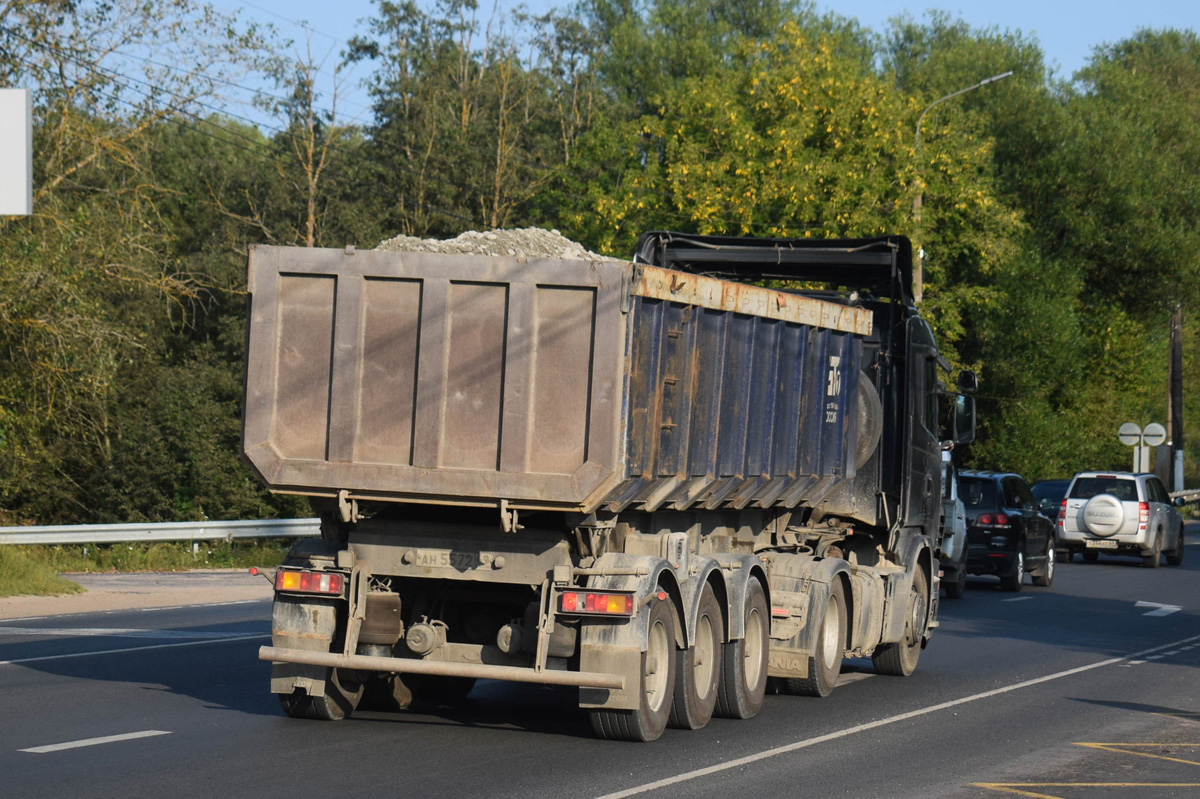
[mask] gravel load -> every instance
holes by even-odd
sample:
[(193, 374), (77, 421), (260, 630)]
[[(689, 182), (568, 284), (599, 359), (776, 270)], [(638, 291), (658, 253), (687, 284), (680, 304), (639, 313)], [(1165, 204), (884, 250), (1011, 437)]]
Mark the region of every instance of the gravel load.
[(423, 239), (402, 235), (382, 242), (377, 246), (377, 250), (535, 258), (554, 258), (568, 260), (611, 261), (615, 259), (588, 251), (581, 245), (568, 239), (557, 231), (531, 227), (522, 229), (497, 229), (485, 232), (469, 231), (449, 240)]

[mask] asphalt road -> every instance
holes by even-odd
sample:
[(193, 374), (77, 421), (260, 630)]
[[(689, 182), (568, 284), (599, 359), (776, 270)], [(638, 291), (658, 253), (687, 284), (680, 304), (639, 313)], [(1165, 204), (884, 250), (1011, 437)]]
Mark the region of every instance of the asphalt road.
[(256, 660), (257, 648), (269, 640), (269, 601), (258, 600), (157, 610), (116, 611), (0, 621), (0, 797), (288, 797), (369, 795), (387, 797), (703, 797), (758, 796), (949, 797), (1044, 796), (1063, 798), (1197, 796), (1200, 792), (1200, 615), (1195, 586), (1200, 568), (1200, 528), (1193, 526), (1185, 565), (1148, 570), (1131, 558), (1059, 565), (1054, 586), (1003, 593), (994, 578), (972, 579), (962, 600), (942, 600), (941, 625), (912, 678), (876, 677), (868, 661), (849, 661), (837, 690), (825, 700), (771, 695), (757, 718), (747, 721), (715, 719), (701, 732), (670, 731), (658, 742), (642, 745), (594, 740), (570, 690), (481, 682), (464, 708), (452, 713), (359, 714), (340, 724), (286, 719), (267, 687), (269, 666)]

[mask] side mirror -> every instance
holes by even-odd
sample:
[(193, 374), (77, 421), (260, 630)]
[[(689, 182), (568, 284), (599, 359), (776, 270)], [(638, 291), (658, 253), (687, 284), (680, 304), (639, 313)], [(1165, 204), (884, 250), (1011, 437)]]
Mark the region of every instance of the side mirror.
[(955, 398), (953, 413), (953, 441), (957, 444), (964, 444), (971, 443), (975, 437), (976, 418), (974, 397), (959, 394)]
[(965, 394), (974, 394), (978, 389), (978, 379), (974, 372), (968, 370), (964, 370), (959, 373), (957, 385), (959, 392)]

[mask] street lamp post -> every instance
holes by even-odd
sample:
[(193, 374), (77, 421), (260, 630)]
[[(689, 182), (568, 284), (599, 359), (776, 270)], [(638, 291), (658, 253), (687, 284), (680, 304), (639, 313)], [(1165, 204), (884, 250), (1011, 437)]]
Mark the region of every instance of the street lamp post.
[[(919, 189), (913, 203), (914, 235), (917, 256), (913, 279), (914, 302), (920, 302), (923, 297), (923, 269), (924, 251), (919, 242), (921, 217), (923, 200), (923, 192)], [(919, 153), (920, 147), (921, 125), (927, 113), (936, 106), (948, 100), (991, 83), (1011, 76), (1014, 72), (1010, 70), (1005, 72), (986, 78), (975, 84), (939, 98), (930, 103), (921, 113), (916, 124), (914, 144), (914, 151)]]

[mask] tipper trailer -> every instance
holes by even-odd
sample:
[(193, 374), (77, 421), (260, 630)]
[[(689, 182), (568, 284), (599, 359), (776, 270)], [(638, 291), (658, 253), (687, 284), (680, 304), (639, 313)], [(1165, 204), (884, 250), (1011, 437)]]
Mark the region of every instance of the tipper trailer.
[[(870, 657), (880, 674), (909, 675), (936, 622), (944, 417), (956, 442), (974, 436), (973, 401), (941, 387), (936, 339), (911, 302), (911, 249), (905, 237), (835, 240), (731, 238), (655, 232), (640, 238), (634, 262), (258, 246), (250, 254), (244, 456), (272, 491), (308, 495), (321, 520), (322, 539), (298, 542), (276, 574), (271, 645), (259, 654), (272, 665), (271, 688), (291, 716), (339, 720), (365, 701), (391, 708), (458, 701), (480, 678), (574, 686), (598, 736), (653, 741), (668, 725), (696, 730), (716, 715), (748, 719), (760, 709), (769, 681), (791, 693), (825, 696), (833, 689), (844, 657)], [(973, 391), (974, 376), (964, 372), (958, 387)]]

